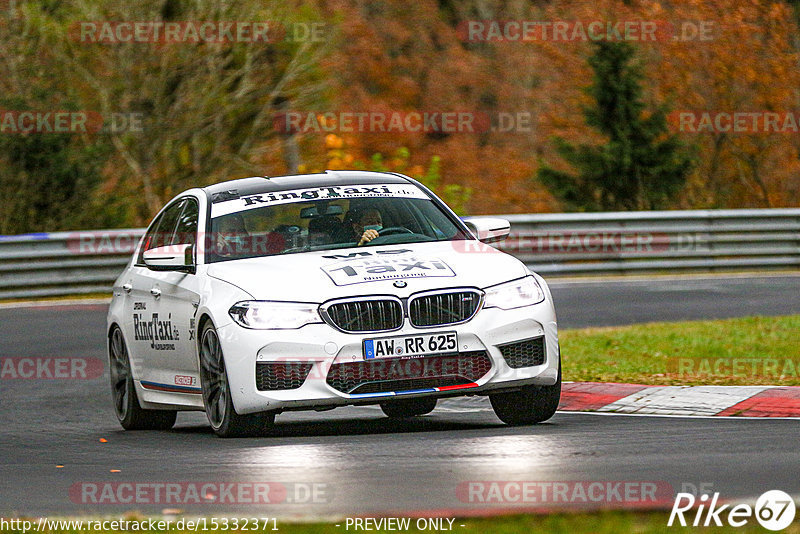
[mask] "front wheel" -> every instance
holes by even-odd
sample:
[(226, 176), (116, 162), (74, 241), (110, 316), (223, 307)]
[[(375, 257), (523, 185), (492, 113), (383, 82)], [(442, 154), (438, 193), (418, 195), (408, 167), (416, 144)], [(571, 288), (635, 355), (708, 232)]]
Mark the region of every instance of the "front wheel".
[(172, 428), (176, 420), (177, 410), (148, 410), (141, 408), (135, 389), (128, 352), (122, 332), (119, 327), (114, 327), (109, 339), (109, 366), (112, 395), (116, 415), (122, 427), (127, 430), (166, 430)]
[(214, 326), (209, 321), (203, 329), (200, 347), (200, 374), (205, 408), (208, 419), (215, 433), (220, 437), (246, 437), (260, 435), (272, 426), (275, 417), (275, 413), (264, 413), (240, 415), (236, 412), (232, 401), (223, 352)]
[(560, 402), (561, 386), (562, 380), (560, 355), (557, 382), (549, 386), (525, 386), (517, 391), (489, 395), (490, 401), (495, 413), (501, 421), (509, 425), (527, 425), (546, 421), (554, 415)]
[(431, 412), (435, 409), (437, 402), (436, 397), (424, 397), (422, 398), (405, 399), (382, 403), (380, 406), (385, 415), (391, 418), (405, 418), (419, 416), (427, 414)]

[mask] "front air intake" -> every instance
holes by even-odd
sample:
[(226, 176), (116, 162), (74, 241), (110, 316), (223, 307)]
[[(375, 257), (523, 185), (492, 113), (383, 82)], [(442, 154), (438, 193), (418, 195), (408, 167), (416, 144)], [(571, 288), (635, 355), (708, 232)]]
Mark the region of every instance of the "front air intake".
[(302, 386), (313, 366), (313, 363), (301, 362), (257, 362), (255, 371), (257, 391), (269, 391), (297, 389)]
[(420, 358), (388, 358), (332, 364), (326, 379), (327, 384), (339, 391), (350, 394), (404, 391), (425, 388), (453, 386), (474, 383), (491, 371), (492, 363), (486, 351), (472, 351), (428, 356)]
[(516, 369), (526, 367), (541, 365), (545, 363), (546, 358), (544, 336), (499, 346), (499, 349), (509, 367)]

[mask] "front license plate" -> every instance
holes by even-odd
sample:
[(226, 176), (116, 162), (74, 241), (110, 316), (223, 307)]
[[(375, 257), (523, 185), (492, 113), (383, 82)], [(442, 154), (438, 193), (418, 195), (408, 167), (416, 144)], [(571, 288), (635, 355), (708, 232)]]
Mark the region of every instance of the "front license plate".
[(441, 332), (429, 334), (389, 337), (385, 338), (367, 339), (363, 340), (364, 359), (396, 357), (408, 357), (453, 352), (458, 352), (457, 332)]

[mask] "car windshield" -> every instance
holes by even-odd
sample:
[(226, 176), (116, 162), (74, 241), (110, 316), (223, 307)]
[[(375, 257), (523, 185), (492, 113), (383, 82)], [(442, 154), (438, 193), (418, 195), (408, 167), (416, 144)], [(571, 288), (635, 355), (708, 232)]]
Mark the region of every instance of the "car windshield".
[[(385, 185), (324, 187), (250, 195), (213, 204), (206, 246), (207, 262), (211, 263), (238, 259), (353, 247), (469, 239), (459, 226), (420, 189), (410, 184), (389, 184)], [(367, 240), (361, 238), (370, 230)]]

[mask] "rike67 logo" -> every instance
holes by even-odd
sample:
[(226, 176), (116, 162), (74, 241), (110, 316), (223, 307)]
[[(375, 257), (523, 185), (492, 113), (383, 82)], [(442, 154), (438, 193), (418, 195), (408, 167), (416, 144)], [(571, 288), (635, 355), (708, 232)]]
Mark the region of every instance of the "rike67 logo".
[(796, 510), (795, 503), (791, 496), (780, 490), (770, 490), (761, 495), (757, 500), (754, 507), (748, 504), (725, 504), (719, 505), (719, 493), (715, 492), (709, 500), (709, 494), (704, 494), (697, 498), (692, 493), (678, 493), (669, 517), (668, 526), (674, 526), (676, 519), (679, 526), (688, 526), (687, 517), (693, 527), (723, 526), (724, 522), (733, 527), (741, 527), (747, 524), (754, 517), (761, 526), (772, 531), (779, 531), (788, 527), (794, 521)]

